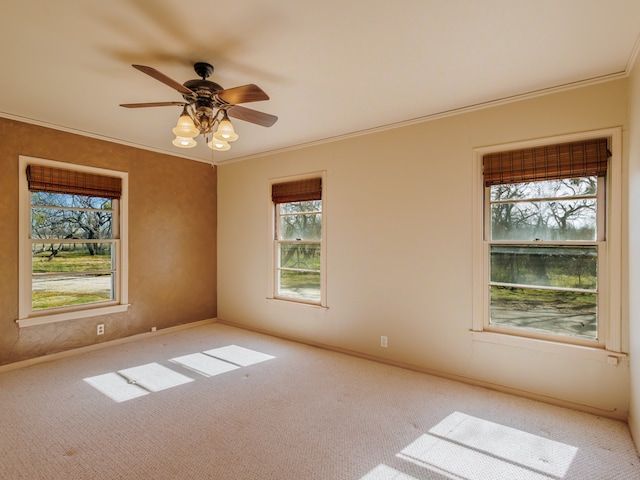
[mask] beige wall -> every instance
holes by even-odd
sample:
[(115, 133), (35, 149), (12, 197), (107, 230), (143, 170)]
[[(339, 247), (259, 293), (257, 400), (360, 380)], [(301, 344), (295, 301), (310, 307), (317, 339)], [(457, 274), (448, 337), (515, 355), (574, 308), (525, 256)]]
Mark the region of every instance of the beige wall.
[[(219, 166), (218, 191), (218, 236), (219, 256), (218, 317), (222, 320), (309, 342), (318, 343), (508, 389), (562, 403), (566, 402), (623, 417), (629, 408), (628, 362), (615, 366), (607, 364), (605, 355), (594, 359), (563, 351), (552, 352), (476, 341), (472, 335), (473, 245), (473, 148), (523, 140), (626, 125), (627, 80), (619, 80), (494, 107), (373, 134)], [(269, 179), (326, 170), (325, 199), (327, 242), (328, 309), (268, 300)], [(623, 319), (623, 345), (628, 346), (628, 318)], [(388, 336), (389, 348), (380, 348), (380, 335)]]
[[(148, 331), (154, 326), (160, 329), (214, 317), (216, 312), (216, 170), (209, 165), (0, 118), (0, 335), (0, 364), (21, 360)], [(18, 155), (22, 155), (129, 172), (129, 311), (123, 313), (18, 329), (15, 322), (18, 316), (18, 178)], [(96, 337), (97, 323), (105, 323), (105, 336)]]
[(631, 370), (631, 388), (629, 424), (636, 443), (640, 448), (640, 286), (640, 62), (636, 61), (630, 80), (629, 95), (629, 167), (628, 174), (629, 196), (628, 220), (629, 230), (629, 292), (630, 344)]

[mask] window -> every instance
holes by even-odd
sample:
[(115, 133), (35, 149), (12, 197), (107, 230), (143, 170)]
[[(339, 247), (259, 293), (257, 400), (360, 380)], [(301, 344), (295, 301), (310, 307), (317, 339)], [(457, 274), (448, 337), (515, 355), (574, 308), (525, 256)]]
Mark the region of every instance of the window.
[(324, 268), (322, 178), (316, 177), (272, 184), (272, 199), (274, 211), (274, 289), (273, 296), (277, 298), (321, 305), (324, 305), (323, 272)]
[(123, 207), (126, 203), (126, 173), (74, 166), (25, 157), (21, 157), (20, 165), (24, 176), (21, 184), (20, 233), (21, 278), (20, 287), (20, 317), (18, 321), (21, 326), (119, 311), (126, 300), (126, 280), (123, 274), (126, 256), (126, 247), (123, 243), (124, 233)]
[(482, 171), (483, 194), (482, 211), (482, 282), (475, 295), (483, 309), (481, 321), (474, 318), (474, 330), (491, 332), (591, 346), (603, 346), (619, 352), (619, 316), (614, 309), (619, 303), (615, 289), (619, 267), (615, 252), (619, 252), (619, 223), (611, 205), (619, 202), (619, 193), (612, 192), (610, 136), (504, 150), (475, 152)]

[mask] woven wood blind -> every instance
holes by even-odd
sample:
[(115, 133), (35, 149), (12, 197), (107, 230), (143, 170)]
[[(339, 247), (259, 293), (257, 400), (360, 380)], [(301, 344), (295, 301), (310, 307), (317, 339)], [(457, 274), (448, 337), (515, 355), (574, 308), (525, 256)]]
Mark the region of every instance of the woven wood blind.
[(581, 141), (487, 154), (483, 156), (483, 170), (485, 186), (512, 183), (590, 176), (605, 176), (607, 168), (607, 161), (610, 156), (607, 146), (607, 138), (601, 138)]
[(55, 193), (82, 195), (109, 198), (120, 198), (122, 190), (122, 183), (120, 178), (106, 176), (84, 172), (57, 168), (41, 165), (27, 165), (27, 178), (30, 191), (43, 191)]
[(306, 179), (274, 184), (272, 186), (272, 196), (273, 202), (277, 204), (282, 203), (296, 202), (318, 200), (322, 199), (322, 178), (311, 178)]

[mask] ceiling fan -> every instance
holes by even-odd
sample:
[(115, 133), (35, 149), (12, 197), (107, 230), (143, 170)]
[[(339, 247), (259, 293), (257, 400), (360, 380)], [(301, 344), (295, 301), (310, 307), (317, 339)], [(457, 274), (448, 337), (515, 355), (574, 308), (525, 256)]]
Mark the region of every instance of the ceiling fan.
[(225, 89), (218, 84), (207, 79), (213, 72), (214, 68), (210, 63), (196, 62), (193, 67), (200, 79), (193, 79), (181, 84), (151, 67), (140, 65), (131, 65), (136, 69), (167, 85), (182, 94), (185, 101), (120, 104), (121, 107), (132, 108), (167, 106), (182, 106), (183, 110), (173, 132), (177, 137), (172, 141), (175, 146), (183, 148), (193, 148), (196, 144), (194, 137), (200, 134), (204, 136), (208, 146), (214, 150), (222, 151), (230, 149), (229, 143), (238, 138), (228, 117), (231, 117), (266, 127), (272, 126), (277, 120), (276, 116), (244, 107), (237, 104), (266, 100), (270, 97), (257, 85), (251, 84)]

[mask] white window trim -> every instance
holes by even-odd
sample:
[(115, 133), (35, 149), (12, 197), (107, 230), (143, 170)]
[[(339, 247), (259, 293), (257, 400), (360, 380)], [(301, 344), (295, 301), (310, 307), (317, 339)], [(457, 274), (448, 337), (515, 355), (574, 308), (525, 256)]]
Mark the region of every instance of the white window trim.
[[(268, 206), (269, 212), (267, 218), (269, 219), (268, 238), (269, 251), (268, 268), (269, 272), (268, 283), (267, 299), (277, 301), (314, 307), (327, 308), (327, 260), (326, 256), (327, 220), (326, 183), (326, 171), (320, 171), (304, 174), (270, 179), (268, 183)], [(320, 177), (322, 180), (322, 230), (321, 235), (320, 290), (320, 303), (316, 302), (277, 295), (277, 271), (276, 267), (277, 261), (277, 257), (275, 237), (275, 231), (276, 213), (272, 199), (272, 186), (275, 184)]]
[[(536, 139), (528, 141), (474, 148), (473, 153), (473, 260), (472, 289), (473, 307), (471, 331), (475, 340), (506, 345), (515, 345), (540, 350), (555, 351), (592, 352), (598, 350), (604, 351), (604, 356), (596, 353), (597, 358), (606, 358), (607, 354), (617, 356), (621, 355), (621, 240), (622, 230), (621, 201), (622, 143), (622, 131), (620, 127)], [(484, 200), (485, 190), (482, 178), (482, 156), (493, 152), (534, 147), (544, 145), (577, 141), (599, 137), (609, 137), (611, 155), (608, 169), (605, 207), (607, 240), (607, 247), (604, 251), (607, 267), (601, 278), (603, 283), (599, 286), (601, 307), (599, 311), (599, 333), (605, 338), (602, 347), (591, 347), (562, 342), (560, 337), (556, 340), (490, 332), (484, 329), (489, 317), (489, 299), (486, 287), (489, 279), (488, 262), (483, 232), (484, 224)]]
[[(128, 299), (128, 173), (119, 171), (85, 166), (19, 155), (19, 307), (17, 323), (20, 328), (76, 319), (116, 313), (125, 311), (129, 308)], [(120, 178), (122, 182), (122, 193), (119, 203), (119, 209), (120, 239), (116, 242), (117, 248), (117, 269), (119, 273), (116, 283), (116, 293), (117, 303), (111, 303), (100, 306), (83, 306), (39, 312), (31, 312), (31, 279), (32, 263), (30, 229), (30, 198), (26, 170), (28, 164), (34, 164), (79, 171)]]

